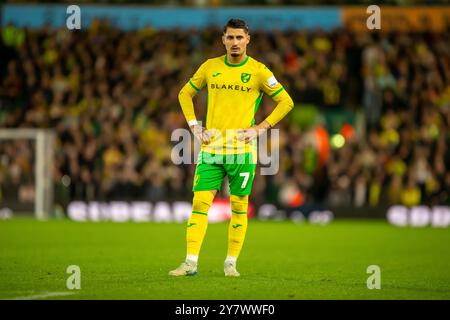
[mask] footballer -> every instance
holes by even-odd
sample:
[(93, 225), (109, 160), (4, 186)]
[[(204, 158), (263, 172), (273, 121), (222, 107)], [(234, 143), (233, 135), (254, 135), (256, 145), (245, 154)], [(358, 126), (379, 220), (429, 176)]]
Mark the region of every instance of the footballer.
[[(246, 235), (248, 201), (256, 169), (257, 155), (256, 138), (262, 133), (277, 124), (293, 107), (293, 102), (290, 96), (266, 66), (245, 54), (250, 40), (249, 28), (244, 20), (232, 19), (224, 26), (222, 40), (226, 50), (225, 55), (210, 59), (203, 63), (192, 77), (179, 92), (179, 101), (184, 115), (193, 133), (202, 143), (196, 167), (193, 188), (192, 211), (186, 229), (187, 252), (185, 261), (176, 269), (168, 273), (173, 276), (188, 276), (197, 274), (198, 257), (208, 224), (208, 212), (216, 193), (220, 190), (224, 178), (228, 175), (231, 209), (231, 218), (228, 229), (228, 245), (227, 254), (224, 264), (224, 275), (230, 277), (241, 276), (235, 267)], [(208, 92), (206, 127), (202, 126), (196, 118), (192, 98), (205, 87)], [(264, 93), (270, 96), (277, 104), (269, 116), (261, 123), (255, 124), (254, 117)]]

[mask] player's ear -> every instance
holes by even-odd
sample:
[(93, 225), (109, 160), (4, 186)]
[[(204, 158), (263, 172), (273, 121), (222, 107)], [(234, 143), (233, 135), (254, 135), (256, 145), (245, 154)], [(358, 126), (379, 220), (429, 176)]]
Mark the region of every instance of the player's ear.
[(250, 41), (250, 34), (247, 34), (247, 45)]
[(225, 46), (225, 34), (223, 34), (222, 37), (222, 42)]

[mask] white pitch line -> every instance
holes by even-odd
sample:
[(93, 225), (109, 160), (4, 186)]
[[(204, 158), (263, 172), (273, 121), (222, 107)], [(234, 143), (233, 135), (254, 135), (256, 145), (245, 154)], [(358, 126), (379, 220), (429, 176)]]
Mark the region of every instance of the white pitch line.
[(45, 292), (45, 293), (34, 295), (19, 297), (12, 298), (10, 299), (5, 299), (8, 300), (32, 300), (45, 299), (50, 297), (63, 296), (71, 295), (76, 294), (73, 292)]

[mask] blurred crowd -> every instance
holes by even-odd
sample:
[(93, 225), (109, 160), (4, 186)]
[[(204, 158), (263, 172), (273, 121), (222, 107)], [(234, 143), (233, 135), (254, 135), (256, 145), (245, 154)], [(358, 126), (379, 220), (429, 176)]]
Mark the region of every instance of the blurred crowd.
[[(151, 5), (182, 6), (249, 6), (269, 6), (304, 5), (370, 5), (374, 4), (393, 5), (405, 6), (412, 5), (430, 5), (447, 4), (447, 0), (385, 0), (381, 1), (365, 0), (153, 0)], [(100, 0), (95, 3), (104, 4), (149, 4), (147, 0)], [(72, 3), (71, 0), (49, 0), (48, 3)], [(6, 0), (5, 3), (23, 3), (23, 0)], [(78, 0), (77, 3), (82, 4), (86, 3), (91, 4), (93, 0)]]
[[(195, 165), (174, 165), (171, 160), (173, 143), (169, 140), (174, 129), (188, 128), (178, 102), (178, 92), (205, 59), (224, 54), (219, 29), (191, 30), (163, 30), (143, 29), (132, 33), (111, 28), (105, 23), (95, 23), (88, 31), (73, 32), (63, 29), (15, 30), (17, 36), (11, 37), (3, 30), (1, 82), (0, 87), (0, 128), (53, 128), (56, 134), (54, 168), (55, 200), (63, 205), (72, 200), (129, 200), (138, 199), (152, 201), (179, 199), (190, 200)], [(262, 176), (257, 172), (251, 199), (256, 205), (268, 202), (287, 207), (296, 207), (310, 203), (320, 203), (332, 206), (377, 206), (383, 204), (450, 204), (450, 32), (414, 34), (355, 34), (345, 30), (329, 31), (253, 32), (248, 54), (266, 64), (290, 93), (298, 109), (304, 104), (316, 106), (321, 112), (343, 109), (364, 115), (362, 128), (349, 135), (341, 148), (333, 148), (325, 162), (316, 164), (312, 171), (306, 164), (317, 156), (306, 138), (320, 123), (304, 127), (289, 118), (280, 122), (280, 171), (274, 176)], [(31, 184), (33, 152), (28, 151), (23, 141), (10, 142), (0, 141), (0, 187), (3, 192)], [(255, 120), (261, 121), (274, 109), (273, 101), (265, 97)], [(206, 92), (200, 92), (195, 99), (198, 117), (204, 119), (206, 112)], [(221, 196), (227, 196), (227, 188), (223, 188)]]

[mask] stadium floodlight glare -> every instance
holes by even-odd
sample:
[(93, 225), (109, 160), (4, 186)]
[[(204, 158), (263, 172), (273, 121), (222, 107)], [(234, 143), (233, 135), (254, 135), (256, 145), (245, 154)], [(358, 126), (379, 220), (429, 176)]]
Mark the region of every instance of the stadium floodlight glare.
[(331, 146), (335, 149), (339, 149), (343, 147), (345, 143), (345, 138), (340, 134), (336, 134), (332, 136), (331, 141)]
[(53, 131), (47, 129), (21, 128), (13, 128), (11, 129), (0, 129), (0, 140), (6, 140), (27, 139), (35, 141), (35, 152), (36, 156), (35, 165), (35, 193), (34, 214), (37, 219), (42, 220), (49, 218), (53, 205), (53, 170), (54, 142), (54, 135)]

